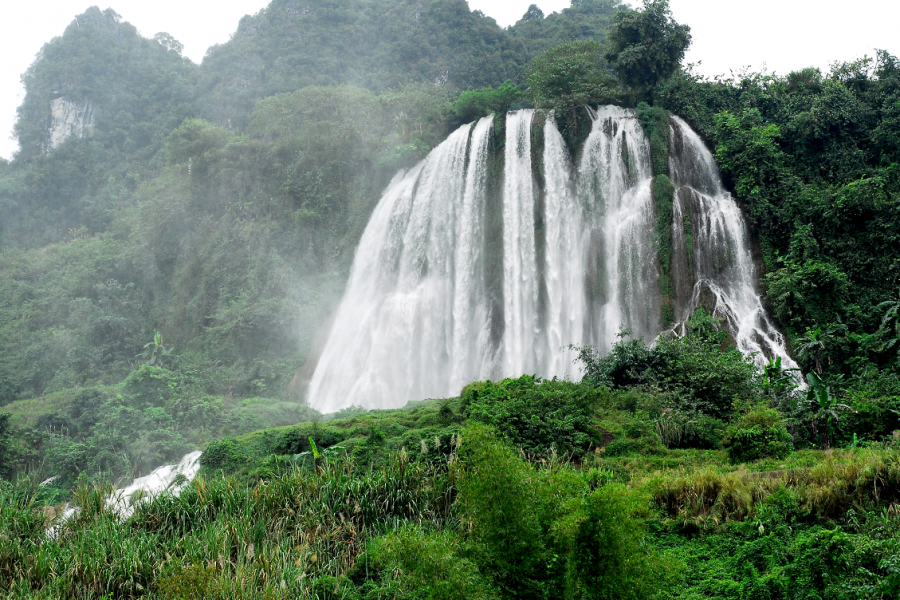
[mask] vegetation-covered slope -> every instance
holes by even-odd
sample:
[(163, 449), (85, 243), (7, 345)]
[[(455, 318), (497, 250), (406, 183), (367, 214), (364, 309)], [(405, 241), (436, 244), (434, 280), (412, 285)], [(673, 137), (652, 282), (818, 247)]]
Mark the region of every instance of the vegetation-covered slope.
[[(460, 120), (450, 102), (460, 89), (499, 84), (523, 70), (532, 54), (567, 37), (600, 36), (615, 5), (607, 2), (585, 2), (545, 19), (534, 15), (507, 31), (460, 1), (440, 0), (426, 6), (407, 2), (326, 2), (307, 4), (276, 2), (256, 16), (244, 19), (232, 42), (213, 48), (201, 67), (180, 57), (178, 43), (165, 34), (146, 40), (110, 10), (89, 9), (51, 42), (25, 76), (26, 94), (16, 126), (22, 149), (13, 162), (0, 165), (0, 251), (4, 255), (0, 327), (0, 404), (91, 382), (117, 383), (136, 364), (135, 357), (158, 329), (179, 352), (191, 349), (238, 368), (227, 389), (254, 387), (282, 394), (341, 291), (353, 248), (378, 195), (395, 172), (427, 154)], [(48, 153), (52, 103), (60, 98), (74, 106), (90, 101), (94, 116), (89, 135), (71, 137)], [(445, 82), (434, 84), (451, 60), (467, 66)], [(415, 55), (421, 67), (412, 68), (406, 55)], [(308, 88), (312, 83), (345, 87)], [(215, 344), (205, 336), (218, 330)], [(203, 116), (211, 122), (184, 120)]]
[[(47, 47), (28, 73), (18, 129), (23, 152), (0, 166), (0, 472), (0, 588), (9, 597), (292, 598), (893, 598), (899, 594), (900, 400), (898, 289), (900, 189), (900, 61), (889, 54), (782, 76), (747, 73), (725, 81), (700, 79), (678, 66), (690, 37), (657, 0), (638, 11), (616, 10), (619, 3), (585, 0), (546, 19), (535, 7), (506, 31), (459, 1), (275, 1), (198, 66), (184, 61), (171, 37), (144, 40), (110, 11), (89, 10)], [(775, 362), (760, 371), (732, 347), (716, 321), (698, 312), (683, 339), (625, 340), (605, 355), (582, 348), (583, 382), (542, 381), (532, 377), (469, 384), (458, 398), (363, 414), (353, 410), (325, 419), (297, 401), (306, 361), (343, 288), (352, 252), (378, 195), (397, 170), (412, 165), (462, 122), (519, 105), (556, 110), (568, 143), (575, 149), (588, 121), (582, 105), (608, 102), (635, 107), (651, 144), (660, 206), (665, 207), (669, 115), (680, 115), (705, 137), (753, 227), (766, 297), (788, 335), (808, 390)], [(102, 500), (114, 485), (198, 447), (205, 449), (201, 476), (176, 497), (164, 494), (121, 523)], [(92, 129), (47, 152), (52, 102), (65, 97), (76, 107), (92, 102)], [(69, 521), (52, 520), (69, 498), (81, 511)]]
[[(692, 377), (678, 381), (659, 368), (645, 369), (642, 384), (624, 383), (618, 375), (653, 363), (652, 351), (638, 342), (621, 342), (608, 360), (585, 356), (593, 376), (581, 383), (524, 378), (470, 384), (457, 399), (417, 403), (396, 411), (347, 411), (328, 421), (320, 420), (223, 439), (205, 448), (200, 476), (175, 496), (166, 494), (139, 505), (123, 526), (102, 500), (109, 487), (81, 487), (75, 493), (78, 516), (58, 523), (49, 540), (45, 530), (59, 508), (39, 508), (48, 498), (47, 486), (0, 486), (0, 568), (5, 573), (0, 588), (12, 597), (35, 597), (272, 598), (890, 598), (900, 591), (897, 502), (900, 498), (900, 452), (895, 441), (823, 451), (805, 422), (826, 423), (811, 394), (759, 377), (734, 349), (722, 351), (718, 334), (709, 337), (708, 319), (699, 314), (688, 337), (663, 343), (658, 352), (694, 366)], [(777, 407), (796, 402), (800, 412), (785, 421), (777, 411), (757, 404), (762, 399)], [(720, 377), (716, 398), (704, 384), (712, 375)], [(721, 415), (737, 410), (724, 436)]]

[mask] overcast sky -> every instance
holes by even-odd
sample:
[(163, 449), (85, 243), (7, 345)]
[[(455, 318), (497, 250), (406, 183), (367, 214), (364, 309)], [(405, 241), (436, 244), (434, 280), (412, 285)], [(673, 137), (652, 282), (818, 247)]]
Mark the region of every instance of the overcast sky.
[[(669, 0), (676, 20), (691, 26), (694, 43), (687, 56), (687, 62), (701, 62), (699, 72), (711, 76), (748, 66), (783, 73), (809, 66), (826, 69), (831, 62), (856, 58), (880, 48), (900, 56), (900, 0), (856, 0), (852, 2), (829, 0)], [(0, 156), (9, 158), (16, 149), (16, 142), (10, 139), (16, 109), (24, 95), (18, 79), (44, 43), (61, 34), (74, 17), (92, 4), (91, 0), (23, 0), (6, 3), (0, 26)], [(97, 4), (102, 8), (111, 7), (147, 37), (164, 30), (184, 44), (186, 56), (199, 63), (209, 46), (227, 41), (242, 15), (255, 13), (268, 4), (266, 0), (103, 0)], [(547, 14), (569, 6), (571, 0), (469, 0), (469, 6), (495, 18), (501, 26), (509, 26), (522, 16), (530, 4), (535, 3)]]

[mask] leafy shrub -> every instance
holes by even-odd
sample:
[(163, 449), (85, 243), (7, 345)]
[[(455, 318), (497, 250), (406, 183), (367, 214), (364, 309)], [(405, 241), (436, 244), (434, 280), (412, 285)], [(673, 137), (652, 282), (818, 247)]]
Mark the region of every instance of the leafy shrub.
[(826, 590), (838, 588), (852, 573), (852, 559), (854, 552), (854, 547), (850, 537), (838, 526), (835, 530), (817, 529), (797, 538), (793, 550), (794, 561), (785, 569), (792, 589), (797, 591), (793, 597), (799, 600), (811, 600), (821, 598)]
[(296, 454), (311, 450), (310, 437), (314, 440), (318, 448), (326, 448), (342, 441), (346, 438), (346, 434), (336, 429), (328, 427), (318, 427), (318, 423), (312, 423), (292, 427), (283, 432), (272, 447), (271, 451), (276, 454)]
[(496, 383), (489, 381), (479, 382), (468, 385), (461, 391), (461, 402), (465, 414), (471, 419), (494, 426), (508, 441), (530, 454), (549, 454), (553, 449), (557, 452), (582, 454), (599, 442), (599, 433), (592, 425), (592, 407), (599, 393), (588, 386), (557, 380), (543, 380), (534, 376), (526, 375), (516, 379), (505, 379)]
[(566, 569), (566, 598), (577, 598), (585, 600), (603, 600), (608, 598), (635, 599), (653, 598), (666, 581), (666, 571), (658, 560), (642, 547), (643, 527), (642, 521), (632, 516), (643, 511), (642, 500), (621, 484), (610, 483), (599, 488), (584, 498), (579, 509), (562, 520), (555, 527), (557, 534), (562, 534), (568, 551)]
[(199, 460), (201, 466), (211, 469), (219, 470), (220, 469), (228, 472), (232, 471), (238, 466), (246, 462), (248, 458), (241, 445), (236, 441), (232, 439), (222, 439), (210, 443), (205, 449)]
[(447, 532), (423, 533), (419, 528), (405, 527), (378, 538), (370, 543), (351, 577), (362, 582), (365, 571), (378, 572), (380, 579), (366, 587), (377, 587), (377, 593), (372, 589), (367, 597), (392, 598), (427, 598), (435, 600), (487, 600), (497, 597), (497, 591), (470, 560), (465, 557), (464, 547), (457, 536)]
[(617, 430), (613, 431), (614, 438), (603, 448), (603, 455), (607, 457), (658, 454), (664, 450), (652, 423), (642, 417), (628, 420)]
[(509, 80), (495, 88), (486, 88), (462, 92), (454, 103), (454, 109), (458, 117), (464, 122), (470, 122), (493, 113), (504, 114), (514, 104), (521, 101), (524, 95), (521, 89), (513, 85)]
[[(666, 392), (675, 408), (690, 412), (697, 412), (721, 419), (729, 417), (733, 412), (733, 403), (736, 398), (749, 399), (759, 395), (759, 373), (754, 364), (738, 350), (726, 342), (728, 333), (721, 329), (721, 320), (708, 315), (700, 308), (687, 323), (687, 335), (673, 339), (661, 339), (651, 348), (641, 339), (623, 340), (615, 344), (605, 357), (592, 347), (579, 348), (579, 359), (584, 369), (584, 382), (596, 386), (605, 386), (614, 389), (642, 386)], [(623, 337), (631, 334), (625, 331)]]
[(656, 431), (663, 445), (669, 448), (691, 448), (714, 449), (719, 448), (726, 429), (725, 423), (718, 419), (699, 413), (686, 413), (666, 408), (655, 422)]
[(203, 598), (209, 593), (217, 574), (214, 566), (194, 564), (176, 570), (168, 576), (161, 577), (158, 586), (160, 595), (166, 600), (181, 600), (187, 598)]
[(764, 405), (757, 405), (727, 429), (723, 445), (727, 450), (729, 458), (734, 462), (748, 462), (764, 458), (785, 458), (793, 448), (791, 437), (779, 412)]
[(768, 286), (768, 296), (775, 308), (775, 314), (785, 326), (798, 327), (803, 323), (827, 324), (844, 311), (844, 304), (850, 297), (850, 283), (846, 274), (831, 263), (813, 260), (808, 260), (801, 263), (788, 260), (783, 263), (783, 267), (772, 273), (765, 275)]
[(458, 465), (459, 499), (464, 514), (471, 524), (472, 556), (482, 573), (490, 574), (503, 598), (605, 598), (652, 598), (661, 582), (659, 565), (655, 557), (643, 544), (644, 526), (635, 516), (643, 502), (622, 487), (610, 484), (591, 492), (587, 479), (561, 468), (535, 469), (498, 440), (489, 428), (479, 424), (464, 430)]

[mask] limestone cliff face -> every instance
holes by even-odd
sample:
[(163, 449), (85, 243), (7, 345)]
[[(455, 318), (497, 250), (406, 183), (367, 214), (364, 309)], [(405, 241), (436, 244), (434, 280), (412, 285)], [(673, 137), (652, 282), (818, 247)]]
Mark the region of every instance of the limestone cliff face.
[(91, 136), (94, 125), (94, 103), (86, 98), (77, 103), (66, 97), (60, 97), (52, 100), (50, 104), (51, 119), (42, 146), (42, 153), (49, 153), (70, 137), (83, 138)]

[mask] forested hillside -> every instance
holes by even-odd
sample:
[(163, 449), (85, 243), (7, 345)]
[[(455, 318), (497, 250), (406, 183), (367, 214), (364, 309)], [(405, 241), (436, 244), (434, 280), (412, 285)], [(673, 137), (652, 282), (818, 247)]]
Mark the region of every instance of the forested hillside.
[[(458, 101), (461, 92), (495, 86), (518, 99), (521, 93), (503, 81), (522, 78), (532, 56), (566, 39), (601, 39), (617, 3), (588, 1), (546, 18), (534, 11), (508, 31), (459, 0), (443, 0), (425, 5), (412, 2), (277, 2), (241, 23), (231, 42), (212, 48), (201, 66), (182, 58), (178, 42), (164, 33), (146, 40), (111, 10), (89, 9), (45, 47), (24, 77), (26, 94), (15, 129), (22, 149), (12, 162), (0, 164), (0, 406), (18, 401), (37, 441), (68, 420), (56, 414), (78, 395), (92, 393), (118, 407), (116, 385), (148, 360), (157, 331), (178, 372), (177, 400), (199, 410), (211, 403), (262, 397), (276, 403), (301, 399), (307, 372), (301, 368), (342, 292), (354, 247), (382, 190), (399, 168), (411, 167), (454, 128), (486, 110), (478, 95)], [(180, 410), (153, 425), (115, 422), (115, 457), (133, 430), (161, 430), (160, 450), (143, 466), (167, 460), (211, 434), (189, 433)], [(17, 470), (44, 454), (44, 442), (26, 443)], [(242, 429), (293, 422), (292, 408), (283, 421), (249, 420)], [(93, 446), (76, 460), (80, 472), (89, 456), (106, 455)], [(135, 465), (110, 467), (118, 474), (140, 470)], [(68, 121), (51, 111), (53, 106), (67, 106)], [(126, 463), (145, 451), (126, 450)]]
[[(243, 17), (230, 42), (211, 48), (200, 66), (180, 56), (181, 44), (165, 33), (146, 39), (110, 9), (90, 8), (45, 47), (23, 77), (26, 93), (15, 128), (22, 150), (0, 169), (0, 592), (16, 598), (660, 598), (781, 599), (896, 598), (900, 590), (900, 59), (886, 51), (787, 74), (739, 72), (726, 79), (706, 79), (682, 64), (691, 29), (672, 20), (666, 0), (647, 0), (636, 10), (613, 0), (573, 0), (571, 8), (547, 17), (535, 6), (506, 30), (461, 0), (275, 0), (257, 15)], [(411, 403), (402, 410), (319, 414), (305, 404), (305, 391), (348, 279), (355, 249), (382, 191), (460, 127), (494, 113), (485, 164), (496, 190), (507, 110), (530, 108), (557, 126), (570, 161), (579, 160), (592, 123), (590, 106), (626, 106), (649, 144), (654, 245), (663, 323), (673, 330), (651, 341), (623, 331), (612, 348), (573, 347), (582, 381), (545, 380), (525, 372), (501, 381), (473, 381), (452, 398)], [(681, 154), (674, 116), (701, 134), (748, 226), (760, 293), (799, 369), (741, 354), (721, 315), (709, 314), (705, 297), (691, 317), (675, 324), (673, 258), (674, 174)], [(116, 485), (202, 449), (200, 477), (138, 507), (124, 520), (103, 500)], [(698, 223), (688, 214), (679, 224), (689, 249)], [(79, 511), (66, 521), (58, 516), (67, 500)]]

